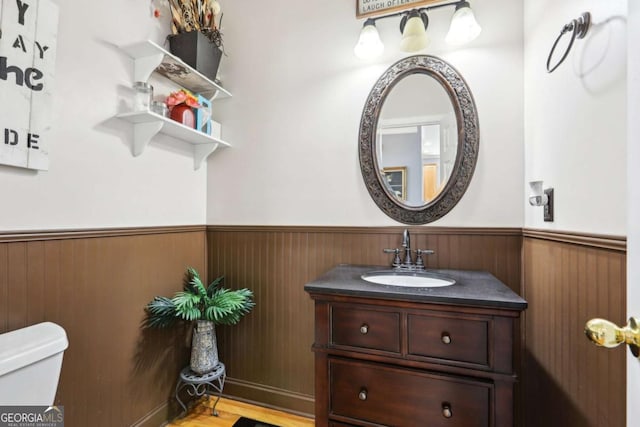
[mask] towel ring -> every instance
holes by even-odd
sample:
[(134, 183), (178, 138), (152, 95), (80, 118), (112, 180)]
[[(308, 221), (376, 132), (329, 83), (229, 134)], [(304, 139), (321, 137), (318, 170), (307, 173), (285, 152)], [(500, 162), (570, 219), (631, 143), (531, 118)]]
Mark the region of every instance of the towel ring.
[[(568, 55), (576, 38), (581, 39), (585, 37), (590, 27), (591, 21), (591, 16), (589, 12), (585, 12), (580, 16), (564, 26), (554, 43), (549, 54), (546, 65), (548, 73), (552, 72), (561, 65)], [(567, 32), (571, 32), (571, 38), (568, 47), (557, 64), (551, 68), (550, 67), (551, 59), (559, 41)]]

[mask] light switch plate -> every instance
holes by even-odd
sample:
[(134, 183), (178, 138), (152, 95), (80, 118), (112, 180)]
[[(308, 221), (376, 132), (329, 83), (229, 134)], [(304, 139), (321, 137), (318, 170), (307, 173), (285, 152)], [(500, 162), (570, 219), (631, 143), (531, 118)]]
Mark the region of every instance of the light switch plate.
[(554, 222), (554, 192), (553, 188), (549, 188), (544, 190), (544, 192), (547, 196), (548, 202), (544, 207), (544, 222)]

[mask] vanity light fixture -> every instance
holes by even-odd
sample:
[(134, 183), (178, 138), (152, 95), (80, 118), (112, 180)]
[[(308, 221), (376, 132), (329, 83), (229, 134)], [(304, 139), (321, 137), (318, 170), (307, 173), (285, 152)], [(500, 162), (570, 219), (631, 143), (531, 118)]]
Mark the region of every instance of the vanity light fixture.
[(426, 31), (429, 21), (426, 13), (416, 10), (412, 10), (401, 18), (400, 29), (402, 36), (400, 46), (400, 50), (406, 52), (417, 52), (427, 47), (430, 41)]
[(354, 49), (354, 54), (361, 59), (370, 59), (381, 55), (384, 50), (384, 46), (381, 40), (373, 19), (367, 19), (365, 22), (358, 41)]
[(481, 31), (481, 28), (477, 22), (473, 11), (467, 1), (462, 1), (456, 5), (454, 14), (452, 18), (449, 30), (445, 39), (446, 42), (452, 45), (460, 45), (465, 44), (477, 38)]
[(432, 6), (395, 13), (367, 19), (364, 24), (358, 41), (354, 49), (354, 54), (361, 59), (371, 59), (381, 55), (385, 49), (375, 25), (377, 20), (398, 16), (402, 16), (400, 24), (400, 30), (402, 37), (400, 44), (400, 50), (407, 52), (417, 52), (426, 48), (430, 42), (426, 31), (429, 23), (427, 12), (431, 10), (449, 6), (455, 7), (448, 33), (445, 39), (448, 44), (459, 45), (467, 43), (477, 38), (481, 31), (481, 27), (478, 23), (468, 1), (459, 0), (454, 2), (438, 4)]
[(530, 181), (529, 185), (531, 189), (531, 193), (529, 200), (530, 205), (535, 206), (542, 206), (544, 209), (543, 213), (545, 222), (553, 222), (553, 217), (554, 213), (553, 208), (553, 188), (543, 189), (543, 181)]

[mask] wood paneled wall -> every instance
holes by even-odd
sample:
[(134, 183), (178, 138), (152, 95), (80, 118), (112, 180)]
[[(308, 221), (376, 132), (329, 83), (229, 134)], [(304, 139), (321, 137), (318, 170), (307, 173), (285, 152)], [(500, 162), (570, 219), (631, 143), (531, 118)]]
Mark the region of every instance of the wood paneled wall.
[(525, 347), (522, 382), (524, 393), (524, 425), (529, 426), (596, 427), (625, 427), (626, 348), (606, 349), (597, 347), (588, 341), (583, 332), (585, 323), (592, 318), (599, 317), (608, 319), (620, 325), (626, 324), (626, 246), (624, 238), (595, 237), (524, 230), (523, 269), (524, 297), (530, 304), (524, 315)]
[[(145, 331), (140, 328), (144, 305), (155, 295), (170, 295), (181, 287), (185, 267), (193, 266), (212, 278), (225, 274), (228, 287), (250, 287), (255, 293), (257, 307), (237, 326), (219, 328), (220, 356), (227, 366), (229, 376), (225, 388), (226, 394), (308, 414), (313, 413), (313, 305), (302, 286), (338, 263), (385, 265), (392, 259), (381, 250), (399, 246), (403, 227), (311, 227), (209, 226), (184, 227), (32, 233), (0, 233), (0, 333), (47, 320), (63, 325), (71, 343), (65, 354), (56, 403), (65, 406), (66, 420), (69, 426), (102, 426), (157, 425), (168, 417), (176, 373), (188, 361), (184, 330)], [(522, 425), (530, 426), (596, 426), (621, 427), (625, 426), (625, 348), (609, 350), (595, 347), (584, 338), (583, 325), (591, 317), (602, 317), (625, 324), (626, 251), (624, 239), (526, 230), (516, 229), (457, 229), (430, 227), (412, 227), (412, 247), (434, 249), (437, 253), (426, 260), (429, 267), (487, 270), (529, 300), (524, 326)]]
[[(309, 414), (313, 414), (313, 356), (312, 351), (314, 314), (312, 301), (302, 288), (305, 284), (339, 263), (385, 265), (391, 262), (391, 256), (383, 253), (381, 249), (400, 247), (402, 227), (373, 228), (335, 227), (224, 227), (208, 226), (208, 262), (210, 279), (225, 274), (227, 287), (248, 287), (254, 291), (257, 305), (252, 313), (235, 326), (219, 328), (218, 334), (221, 358), (227, 366), (228, 377), (224, 392), (229, 395)], [(520, 291), (522, 229), (456, 229), (425, 227), (410, 228), (412, 248), (435, 249), (435, 254), (426, 258), (427, 266), (435, 268), (475, 269), (489, 271), (517, 292)]]
[(187, 267), (192, 266), (206, 274), (206, 232), (204, 226), (38, 233), (0, 233), (0, 333), (45, 321), (57, 322), (66, 330), (70, 345), (65, 353), (56, 403), (64, 406), (66, 426), (105, 426), (158, 425), (168, 417), (167, 403), (171, 401), (177, 373), (188, 362), (184, 331), (177, 328), (167, 331), (141, 330), (145, 304), (155, 295), (171, 295), (182, 287), (182, 280)]

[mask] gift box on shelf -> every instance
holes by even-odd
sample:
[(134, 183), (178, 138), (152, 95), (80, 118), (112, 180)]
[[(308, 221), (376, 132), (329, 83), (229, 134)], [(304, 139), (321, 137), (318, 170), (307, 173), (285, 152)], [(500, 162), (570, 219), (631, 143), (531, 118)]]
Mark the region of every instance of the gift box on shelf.
[(198, 97), (198, 103), (202, 106), (196, 110), (196, 124), (195, 128), (199, 131), (208, 135), (211, 135), (211, 101), (204, 97), (200, 95)]

